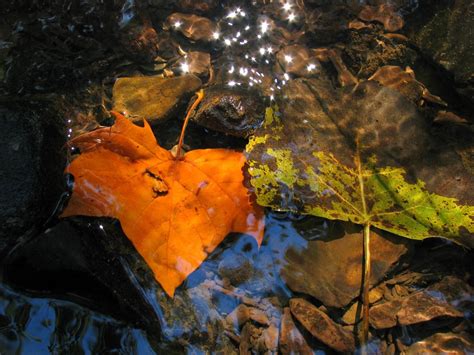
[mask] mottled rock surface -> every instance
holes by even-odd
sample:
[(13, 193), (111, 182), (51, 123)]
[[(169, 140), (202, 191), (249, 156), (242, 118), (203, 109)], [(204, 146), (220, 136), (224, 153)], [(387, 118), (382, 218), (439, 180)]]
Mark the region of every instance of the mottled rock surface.
[(437, 64), (452, 74), (457, 90), (474, 104), (474, 3), (470, 0), (455, 0), (446, 5), (446, 2), (434, 5), (430, 2), (423, 2), (419, 13), (434, 13), (431, 17), (425, 16), (420, 24), (415, 25), (410, 32), (415, 42), (424, 54), (430, 58)]
[(351, 352), (355, 350), (355, 341), (352, 333), (346, 330), (341, 326), (333, 321), (329, 316), (304, 299), (295, 298), (290, 300), (290, 308), (293, 315), (314, 337), (334, 350), (341, 352)]
[(205, 94), (204, 98), (192, 120), (198, 124), (211, 129), (231, 135), (245, 138), (252, 134), (262, 123), (264, 118), (265, 106), (264, 100), (259, 90), (232, 88), (219, 85), (214, 85), (205, 90)]
[[(291, 249), (287, 252), (286, 257), (288, 264), (281, 270), (282, 277), (293, 291), (309, 294), (322, 302), (327, 306), (334, 307), (343, 307), (358, 295), (360, 291), (362, 274), (362, 234), (357, 232), (345, 232), (344, 236), (324, 238), (308, 242), (307, 248), (301, 251), (297, 249)], [(371, 285), (376, 284), (389, 272), (402, 255), (408, 251), (409, 244), (400, 238), (384, 236), (373, 233), (371, 240), (372, 262)]]
[(177, 111), (180, 105), (185, 105), (194, 92), (201, 87), (201, 79), (191, 74), (173, 78), (149, 77), (118, 78), (113, 88), (113, 110), (123, 113), (135, 121), (140, 121), (145, 118), (151, 123), (162, 121), (172, 117)]
[(310, 355), (314, 354), (312, 350), (295, 324), (292, 318), (290, 310), (287, 306), (284, 310), (281, 320), (280, 333), (280, 344), (279, 344), (281, 353), (285, 355), (295, 354)]
[(465, 333), (457, 334), (449, 332), (447, 333), (438, 333), (415, 343), (410, 346), (405, 352), (407, 355), (424, 354), (454, 354), (458, 355), (474, 353), (474, 339), (472, 335)]
[(458, 310), (445, 301), (436, 298), (423, 291), (412, 294), (401, 299), (396, 299), (392, 301), (379, 304), (370, 308), (370, 324), (377, 329), (384, 329), (393, 327), (397, 325), (411, 325), (426, 322), (439, 317), (446, 317), (459, 318), (463, 317), (463, 313)]

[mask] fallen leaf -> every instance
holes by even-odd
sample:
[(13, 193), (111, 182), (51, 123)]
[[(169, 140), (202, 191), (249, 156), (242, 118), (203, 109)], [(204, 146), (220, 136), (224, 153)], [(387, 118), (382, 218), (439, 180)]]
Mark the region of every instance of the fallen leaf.
[(170, 296), (174, 295), (175, 289), (193, 272), (230, 232), (246, 233), (255, 237), (259, 245), (263, 237), (264, 221), (263, 210), (252, 203), (248, 190), (243, 185), (243, 167), (246, 159), (242, 153), (225, 149), (207, 149), (190, 151), (181, 159), (175, 159), (171, 153), (158, 145), (150, 127), (145, 120), (144, 127), (138, 127), (119, 114), (114, 113), (116, 120), (112, 127), (102, 128), (75, 138), (71, 144), (82, 152), (67, 168), (66, 172), (74, 175), (74, 187), (71, 199), (61, 217), (77, 215), (112, 217), (119, 219), (123, 230), (153, 271), (156, 279)]
[(474, 246), (474, 216), (472, 175), (464, 166), (461, 158), (437, 137), (431, 137), (423, 117), (418, 114), (414, 105), (397, 92), (370, 81), (345, 90), (331, 90), (316, 79), (294, 81), (288, 84), (283, 94), (281, 115), (268, 108), (265, 122), (247, 146), (251, 180), (259, 204), (281, 210), (287, 210), (376, 227), (407, 238), (418, 239), (441, 236), (470, 247)]

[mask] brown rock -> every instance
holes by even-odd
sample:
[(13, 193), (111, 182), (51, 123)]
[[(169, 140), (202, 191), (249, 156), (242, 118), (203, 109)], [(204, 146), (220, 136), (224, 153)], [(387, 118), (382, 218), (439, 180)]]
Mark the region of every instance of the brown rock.
[(181, 73), (187, 73), (194, 74), (200, 77), (208, 77), (211, 65), (211, 58), (210, 54), (205, 52), (191, 51), (179, 60), (177, 62), (173, 69)]
[(403, 95), (412, 101), (418, 104), (421, 104), (423, 100), (446, 107), (448, 105), (439, 97), (430, 93), (426, 87), (420, 82), (416, 80), (414, 71), (408, 67), (404, 70), (397, 66), (383, 66), (372, 76), (367, 80), (374, 80), (380, 83), (381, 85), (392, 88), (398, 91)]
[(371, 326), (377, 329), (385, 329), (395, 327), (397, 324), (397, 320), (396, 316), (397, 312), (401, 309), (402, 304), (402, 300), (392, 300), (394, 301), (387, 302), (371, 307), (369, 311), (369, 318)]
[(285, 72), (289, 74), (292, 74), (304, 77), (310, 76), (320, 71), (320, 64), (313, 53), (306, 47), (302, 45), (297, 44), (295, 45), (287, 46), (281, 49), (276, 55), (278, 62)]
[(179, 32), (189, 39), (195, 41), (203, 41), (207, 42), (213, 40), (213, 33), (217, 31), (217, 27), (216, 24), (207, 18), (192, 14), (176, 13), (172, 13), (166, 20), (164, 27), (166, 29), (172, 29)]
[(363, 22), (357, 20), (353, 20), (348, 24), (348, 28), (351, 29), (359, 30), (367, 28), (372, 28), (373, 26), (369, 24), (369, 25)]
[(449, 333), (438, 333), (411, 345), (404, 353), (408, 355), (423, 354), (440, 354), (461, 355), (474, 353), (474, 338), (470, 335), (466, 333), (457, 334), (448, 332)]
[(378, 6), (372, 6), (366, 5), (361, 11), (358, 16), (361, 20), (366, 21), (375, 21), (379, 22), (383, 24), (385, 29), (390, 32), (395, 32), (403, 28), (404, 24), (403, 18), (398, 14), (396, 13), (395, 9), (392, 5), (386, 4), (382, 4)]
[(186, 12), (190, 12), (193, 13), (197, 12), (202, 13), (206, 13), (213, 9), (217, 6), (219, 2), (216, 0), (179, 0), (178, 5), (180, 9)]
[(278, 328), (274, 325), (273, 324), (266, 328), (263, 332), (263, 337), (266, 349), (272, 352), (273, 353), (277, 351), (279, 339), (279, 335)]
[(408, 297), (404, 298), (401, 308), (396, 315), (399, 325), (408, 325), (426, 322), (439, 317), (446, 317), (461, 318), (463, 317), (463, 313), (459, 311), (444, 301), (441, 301), (431, 296), (424, 292), (418, 292)]
[(454, 276), (446, 276), (440, 281), (430, 286), (426, 290), (426, 292), (440, 299), (443, 299), (452, 304), (456, 305), (464, 303), (473, 303), (474, 301), (472, 297), (474, 293), (474, 289), (468, 284), (462, 280)]
[(290, 308), (293, 315), (314, 337), (334, 350), (341, 352), (353, 352), (355, 349), (355, 341), (353, 335), (338, 324), (333, 321), (329, 316), (304, 299), (296, 298), (290, 300)]
[(352, 74), (343, 61), (339, 53), (331, 49), (328, 53), (329, 58), (336, 69), (338, 73), (338, 77), (339, 83), (343, 86), (356, 85), (358, 82), (357, 78)]
[(228, 134), (245, 138), (252, 134), (261, 124), (264, 118), (265, 106), (263, 97), (258, 89), (249, 89), (231, 88), (220, 85), (215, 85), (206, 89), (204, 98), (192, 120), (198, 124), (208, 128)]
[(158, 35), (154, 28), (151, 25), (150, 21), (145, 21), (144, 23), (132, 26), (129, 26), (120, 33), (120, 42), (127, 53), (131, 58), (139, 62), (151, 63), (158, 54), (159, 46), (159, 40)]
[(249, 311), (249, 318), (255, 322), (264, 325), (269, 325), (270, 323), (270, 321), (267, 315), (263, 311), (256, 308), (250, 308)]
[(384, 329), (393, 327), (397, 325), (411, 325), (426, 322), (439, 317), (454, 317), (452, 318), (464, 317), (462, 313), (444, 301), (439, 300), (422, 291), (410, 295), (402, 299), (398, 299), (373, 306), (370, 310), (370, 324), (377, 329)]
[(236, 330), (238, 329), (250, 319), (250, 312), (249, 308), (245, 305), (241, 304), (235, 308), (225, 319), (226, 326), (229, 328)]
[(312, 355), (313, 353), (312, 349), (307, 343), (303, 336), (294, 323), (290, 311), (290, 310), (287, 306), (283, 312), (281, 321), (280, 340), (280, 352), (284, 355), (291, 354)]
[(240, 337), (239, 352), (241, 355), (245, 355), (250, 354), (251, 344), (251, 336), (254, 328), (255, 327), (250, 324), (252, 323), (246, 323), (242, 330)]
[(185, 103), (201, 85), (201, 80), (197, 77), (193, 75), (186, 75), (172, 78), (150, 77), (144, 77), (122, 78), (117, 79), (113, 88), (113, 110), (123, 113), (135, 121), (146, 119), (151, 123), (168, 119), (176, 113), (180, 103)]
[[(286, 255), (287, 264), (281, 271), (283, 279), (293, 291), (305, 293), (313, 296), (329, 307), (344, 307), (353, 299), (359, 295), (362, 275), (362, 235), (356, 232), (345, 230), (343, 237), (333, 237), (309, 241), (307, 246), (303, 251), (289, 250)], [(371, 284), (377, 284), (389, 272), (402, 255), (406, 253), (410, 244), (401, 238), (381, 236), (374, 232), (371, 238), (372, 263)]]

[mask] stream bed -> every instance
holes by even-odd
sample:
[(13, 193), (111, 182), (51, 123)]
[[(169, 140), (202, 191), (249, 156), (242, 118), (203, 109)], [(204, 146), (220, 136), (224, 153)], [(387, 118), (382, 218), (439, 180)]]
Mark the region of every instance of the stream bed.
[[(337, 217), (318, 218), (314, 193), (303, 182), (310, 170), (293, 181), (290, 173), (314, 163), (313, 149), (329, 149), (340, 162), (351, 167), (353, 151), (377, 157), (377, 164), (405, 169), (408, 182), (431, 190), (430, 207), (440, 194), (472, 209), (474, 198), (474, 6), (469, 0), (372, 0), (242, 1), (80, 0), (15, 0), (0, 10), (0, 186), (2, 190), (0, 201), (0, 354), (160, 354), (297, 354), (368, 353), (373, 354), (474, 353), (473, 230), (461, 227), (458, 235), (420, 240), (414, 235), (429, 222), (416, 215), (414, 219), (421, 225), (401, 237), (393, 225), (373, 223), (370, 244), (369, 339), (361, 351), (363, 262), (364, 256), (363, 227)], [(128, 235), (125, 221), (95, 211), (85, 215), (62, 216), (77, 193), (79, 177), (64, 171), (70, 164), (88, 153), (89, 145), (79, 147), (77, 137), (105, 127), (112, 132), (119, 121), (110, 111), (118, 112), (141, 128), (147, 120), (159, 146), (175, 153), (186, 113), (191, 112), (182, 150), (219, 149), (245, 152), (244, 186), (257, 194), (249, 199), (263, 207), (265, 229), (260, 238), (238, 227), (229, 227), (222, 241), (203, 251), (204, 258), (171, 293), (143, 253), (142, 245)], [(154, 198), (168, 194), (166, 182), (147, 167), (146, 174), (155, 179)], [(159, 219), (176, 211), (162, 209), (138, 220)], [(183, 249), (202, 235), (198, 228), (181, 242)], [(449, 213), (440, 217), (446, 230), (457, 220)], [(205, 95), (195, 110), (189, 110), (201, 88)], [(108, 169), (121, 173), (121, 167), (110, 161)], [(133, 202), (141, 185), (129, 189)], [(189, 268), (184, 256), (176, 268)], [(207, 180), (197, 189), (196, 196), (210, 184)], [(194, 223), (191, 217), (178, 222), (182, 225)], [(351, 192), (349, 183), (340, 190)], [(332, 195), (329, 187), (321, 196)]]

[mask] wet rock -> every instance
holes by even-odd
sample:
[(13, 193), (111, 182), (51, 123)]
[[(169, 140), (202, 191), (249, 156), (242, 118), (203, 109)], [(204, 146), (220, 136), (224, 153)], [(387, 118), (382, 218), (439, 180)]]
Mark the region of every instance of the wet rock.
[(309, 49), (302, 45), (293, 45), (282, 48), (276, 55), (278, 61), (280, 65), (286, 73), (300, 76), (305, 77), (310, 76), (316, 74), (320, 71), (320, 64), (318, 60), (312, 54)]
[(400, 15), (396, 13), (395, 8), (390, 4), (382, 4), (377, 6), (372, 6), (368, 5), (364, 7), (361, 11), (358, 16), (361, 20), (366, 21), (375, 21), (379, 22), (383, 24), (385, 29), (390, 32), (395, 32), (401, 29), (404, 25), (404, 20)]
[(216, 0), (198, 0), (200, 1), (192, 0), (181, 0), (178, 2), (178, 6), (181, 11), (193, 13), (206, 13), (214, 9), (215, 9), (219, 2)]
[(426, 292), (439, 299), (444, 300), (457, 307), (462, 308), (467, 305), (474, 303), (474, 289), (469, 284), (455, 276), (445, 276), (442, 280), (430, 286), (426, 290)]
[(276, 325), (271, 324), (269, 327), (264, 330), (262, 335), (263, 337), (266, 349), (272, 353), (276, 353), (277, 349), (278, 349), (279, 335), (278, 327), (274, 326)]
[(471, 105), (474, 104), (474, 43), (473, 39), (474, 17), (474, 3), (469, 0), (457, 0), (449, 2), (445, 2), (435, 5), (429, 2), (423, 3), (422, 1), (419, 11), (420, 14), (434, 14), (430, 17), (425, 15), (419, 23), (414, 23), (410, 28), (410, 36), (415, 42), (424, 54), (452, 75), (457, 91), (470, 101)]
[(265, 312), (256, 308), (250, 308), (249, 317), (250, 319), (259, 324), (264, 325), (269, 325), (270, 323), (270, 321), (268, 317)]
[(315, 43), (321, 45), (325, 45), (342, 40), (346, 34), (348, 28), (347, 25), (353, 17), (352, 10), (345, 6), (340, 6), (336, 5), (325, 9), (320, 9), (306, 10), (304, 14), (305, 20), (304, 28), (308, 42)]
[(145, 77), (119, 78), (115, 83), (113, 89), (113, 110), (121, 112), (135, 121), (140, 121), (145, 118), (151, 123), (158, 121), (163, 121), (175, 115), (182, 104), (186, 104), (188, 99), (201, 87), (201, 80), (195, 76), (191, 74), (173, 78)]
[(372, 28), (373, 26), (357, 20), (352, 20), (348, 25), (348, 27), (349, 29), (360, 30), (367, 28)]
[(348, 36), (349, 37), (348, 44), (341, 51), (351, 72), (357, 73), (358, 78), (367, 78), (374, 74), (379, 68), (388, 65), (395, 65), (403, 68), (408, 66), (413, 67), (416, 63), (419, 56), (417, 52), (409, 45), (407, 40), (400, 40), (400, 36), (394, 37), (395, 34), (386, 34), (382, 37), (373, 31), (351, 31)]
[(328, 56), (338, 73), (338, 79), (341, 86), (348, 86), (357, 84), (358, 82), (357, 78), (352, 74), (343, 61), (340, 54), (332, 49), (328, 51)]
[(290, 310), (287, 306), (283, 312), (281, 321), (280, 340), (279, 346), (280, 352), (284, 355), (294, 354), (311, 355), (314, 353), (295, 324), (292, 318)]
[(165, 25), (165, 29), (172, 29), (179, 32), (189, 39), (193, 41), (202, 41), (207, 42), (213, 40), (213, 33), (217, 31), (217, 27), (215, 23), (205, 17), (201, 17), (193, 14), (174, 13), (166, 19)]
[(192, 120), (198, 124), (210, 129), (236, 136), (245, 138), (252, 134), (262, 123), (264, 118), (265, 106), (264, 100), (259, 90), (255, 89), (249, 89), (231, 88), (220, 85), (214, 85), (205, 90), (205, 94), (204, 98)]
[(466, 333), (457, 334), (449, 332), (445, 333), (438, 333), (415, 343), (408, 347), (409, 348), (403, 353), (409, 355), (434, 353), (432, 354), (457, 354), (461, 355), (463, 354), (474, 353), (474, 338), (470, 335)]
[(152, 26), (150, 20), (135, 24), (130, 24), (120, 32), (119, 40), (123, 47), (123, 48), (130, 58), (138, 62), (151, 63), (158, 54), (159, 48), (159, 40), (157, 32)]
[(290, 299), (290, 308), (293, 315), (314, 337), (334, 350), (341, 352), (351, 352), (355, 350), (355, 342), (353, 334), (343, 329), (343, 327), (334, 322), (330, 317), (307, 301), (299, 298)]
[[(359, 321), (363, 318), (362, 307), (361, 302), (354, 302), (350, 308), (343, 314), (342, 320), (345, 324), (352, 325)], [(373, 304), (382, 299), (383, 295), (379, 288), (375, 288), (369, 291), (369, 304)]]
[(44, 117), (41, 109), (14, 110), (0, 107), (0, 159), (2, 163), (0, 170), (0, 188), (2, 192), (0, 199), (0, 251), (28, 231), (32, 232), (43, 224), (53, 212), (56, 204), (62, 192), (63, 171), (65, 164), (62, 148), (65, 140), (62, 125), (52, 119), (58, 118), (51, 112), (45, 112)]
[(427, 322), (436, 318), (443, 317), (462, 318), (463, 314), (446, 302), (429, 295), (427, 292), (421, 291), (412, 294), (406, 297), (387, 302), (373, 306), (370, 310), (370, 324), (377, 329), (384, 329), (393, 327), (397, 325), (409, 325)]
[(234, 330), (235, 331), (236, 331), (250, 319), (250, 313), (249, 306), (248, 308), (245, 304), (241, 304), (235, 308), (225, 319), (226, 324), (229, 328)]
[(415, 75), (412, 69), (408, 67), (404, 70), (397, 66), (383, 66), (372, 76), (367, 80), (373, 80), (378, 82), (382, 85), (395, 89), (410, 100), (417, 104), (422, 105), (424, 100), (428, 101), (428, 102), (443, 106), (448, 106), (441, 98), (430, 93), (426, 86), (416, 80)]
[(210, 54), (205, 52), (192, 51), (187, 53), (187, 54), (179, 60), (173, 68), (176, 71), (180, 73), (186, 72), (187, 73), (194, 74), (202, 78), (208, 77), (210, 72), (211, 64), (211, 58)]
[[(309, 242), (305, 250), (289, 249), (286, 255), (287, 265), (282, 269), (281, 274), (283, 278), (292, 290), (308, 294), (319, 300), (329, 307), (344, 307), (359, 294), (361, 285), (362, 271), (362, 234), (357, 232), (346, 230), (344, 236), (338, 235), (341, 231), (330, 237), (325, 237)], [(384, 236), (374, 233), (371, 239), (372, 262), (371, 284), (374, 285), (384, 278), (397, 262), (410, 248), (410, 243), (396, 237)]]
[(232, 285), (237, 286), (251, 278), (253, 274), (253, 266), (250, 260), (246, 257), (240, 254), (235, 254), (230, 257), (223, 259), (219, 264), (218, 268), (218, 272), (221, 278), (226, 278), (230, 281)]

